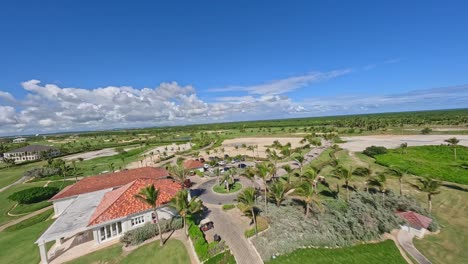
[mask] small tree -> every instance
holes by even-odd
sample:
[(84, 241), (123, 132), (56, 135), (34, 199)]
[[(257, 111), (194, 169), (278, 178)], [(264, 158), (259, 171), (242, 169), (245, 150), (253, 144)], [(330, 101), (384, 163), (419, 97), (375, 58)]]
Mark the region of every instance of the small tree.
[(407, 173), (403, 171), (396, 167), (392, 166), (391, 167), (387, 169), (387, 172), (392, 175), (398, 177), (399, 183), (399, 188), (400, 196), (402, 196), (402, 180), (403, 178)]
[(183, 228), (186, 235), (188, 238), (188, 230), (186, 226), (186, 219), (187, 217), (196, 213), (200, 211), (202, 207), (202, 203), (201, 200), (200, 200), (193, 198), (189, 200), (188, 190), (184, 189), (177, 192), (175, 196), (172, 200), (171, 204), (179, 213), (183, 220)]
[(385, 195), (387, 191), (387, 179), (385, 175), (386, 174), (380, 173), (369, 181), (370, 185), (374, 186), (379, 188), (379, 190), (382, 194), (382, 204), (386, 203), (385, 202)]
[(440, 193), (439, 187), (441, 186), (441, 182), (430, 178), (419, 178), (417, 183), (412, 185), (414, 187), (420, 191), (427, 193), (428, 205), (428, 211), (431, 212), (432, 208), (432, 196)]
[(295, 190), (295, 194), (297, 194), (298, 195), (300, 200), (304, 203), (305, 207), (305, 217), (306, 219), (309, 215), (310, 210), (313, 205), (317, 205), (320, 209), (321, 207), (321, 202), (319, 197), (314, 190), (314, 189), (308, 182), (304, 182), (299, 185), (299, 187)]
[(444, 141), (446, 142), (453, 147), (454, 151), (454, 159), (457, 159), (457, 154), (456, 150), (457, 150), (456, 148), (459, 142), (459, 140), (456, 137), (450, 138)]
[(340, 165), (333, 170), (333, 176), (339, 179), (344, 180), (346, 191), (347, 197), (347, 201), (348, 203), (350, 198), (349, 193), (349, 182), (352, 178), (353, 174), (351, 169), (348, 169)]
[(405, 143), (400, 144), (400, 148), (402, 149), (402, 153), (407, 154), (407, 151), (408, 143), (405, 142)]
[(278, 205), (278, 208), (281, 204), (294, 190), (289, 187), (289, 185), (285, 184), (281, 181), (276, 181), (270, 185), (270, 198), (274, 200), (277, 207)]
[(252, 187), (247, 187), (238, 195), (237, 200), (242, 206), (244, 212), (249, 212), (249, 214), (251, 214), (253, 220), (255, 232), (255, 236), (258, 236), (257, 227), (256, 217), (256, 213), (258, 210), (255, 206), (255, 198), (256, 194), (255, 193), (255, 189)]
[(422, 135), (423, 134), (428, 134), (432, 132), (432, 129), (427, 127), (421, 130)]
[(184, 186), (185, 189), (185, 182), (189, 173), (189, 170), (185, 169), (184, 165), (183, 164), (183, 160), (180, 160), (182, 161), (178, 161), (175, 165), (170, 165), (168, 166), (168, 170), (170, 174), (173, 178)]
[(159, 218), (157, 211), (159, 194), (159, 189), (156, 189), (152, 184), (148, 186), (141, 189), (139, 193), (135, 195), (135, 198), (148, 205), (152, 207), (155, 215), (155, 218), (157, 223), (160, 239), (160, 246), (163, 246), (163, 241), (161, 228)]
[(300, 170), (301, 175), (302, 173), (303, 167), (305, 160), (304, 156), (299, 154), (300, 155), (297, 155), (293, 158), (295, 162), (296, 161), (298, 163)]

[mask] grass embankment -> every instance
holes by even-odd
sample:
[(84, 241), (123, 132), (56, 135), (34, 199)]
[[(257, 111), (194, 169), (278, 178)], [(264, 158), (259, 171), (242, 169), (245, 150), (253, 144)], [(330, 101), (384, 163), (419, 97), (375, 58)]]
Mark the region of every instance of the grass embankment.
[(71, 264), (108, 263), (116, 264), (117, 263), (149, 263), (185, 264), (190, 263), (190, 258), (182, 242), (175, 240), (170, 240), (162, 247), (159, 246), (159, 240), (142, 246), (132, 251), (126, 256), (122, 250), (122, 244), (117, 244), (81, 257), (66, 263)]
[(236, 261), (233, 255), (229, 251), (225, 251), (225, 252), (219, 254), (211, 258), (204, 262), (206, 264), (236, 264)]
[(29, 163), (27, 164), (15, 166), (14, 167), (4, 168), (0, 169), (0, 188), (1, 188), (13, 183), (18, 180), (22, 177), (24, 172), (33, 168), (38, 167), (42, 167), (45, 163), (45, 161), (41, 161), (39, 162)]
[(354, 263), (359, 264), (364, 263), (371, 264), (375, 263), (376, 264), (384, 263), (389, 264), (405, 264), (406, 262), (400, 254), (400, 253), (393, 241), (385, 241), (380, 243), (359, 245), (347, 248), (331, 249), (299, 249), (289, 254), (278, 257), (268, 262), (269, 264), (296, 263), (301, 263), (305, 264), (310, 263), (332, 264), (341, 263)]
[(388, 153), (376, 156), (376, 162), (386, 166), (394, 166), (415, 175), (426, 176), (445, 181), (448, 181), (463, 184), (468, 184), (468, 147), (460, 146), (457, 147), (457, 159), (454, 158), (454, 154), (453, 147), (447, 146), (422, 146), (418, 147), (408, 147), (406, 153), (400, 149), (388, 150)]
[[(38, 246), (34, 243), (39, 237), (53, 222), (52, 220), (43, 221), (48, 218), (46, 212), (43, 213), (27, 220), (21, 222), (1, 232), (0, 233), (0, 263), (40, 263), (40, 258)], [(51, 210), (47, 212), (49, 215), (53, 212)], [(48, 244), (49, 247), (51, 244)]]
[(239, 191), (241, 188), (242, 190), (242, 184), (238, 182), (237, 182), (233, 184), (229, 190), (229, 193), (226, 188), (224, 184), (220, 185), (217, 184), (213, 186), (213, 190), (214, 192), (223, 194), (232, 193)]

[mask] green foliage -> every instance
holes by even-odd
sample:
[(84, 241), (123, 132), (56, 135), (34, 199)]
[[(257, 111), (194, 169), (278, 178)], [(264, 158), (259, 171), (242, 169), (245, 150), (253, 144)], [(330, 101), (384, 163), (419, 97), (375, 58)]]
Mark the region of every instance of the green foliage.
[(376, 264), (384, 263), (389, 264), (407, 264), (392, 240), (388, 240), (380, 243), (359, 245), (351, 247), (332, 249), (317, 249), (311, 248), (303, 249), (299, 249), (289, 254), (280, 256), (266, 263), (272, 264), (295, 263), (312, 263), (311, 260), (315, 263), (332, 264), (340, 263), (361, 264), (361, 263)]
[[(217, 193), (228, 193), (228, 192), (225, 187), (224, 183), (221, 183), (221, 185), (217, 185), (213, 186), (213, 191)], [(229, 193), (233, 193), (239, 191), (243, 187), (241, 183), (237, 182), (230, 186)]]
[(292, 203), (287, 206), (275, 207), (269, 207), (268, 212), (263, 212), (264, 217), (269, 218), (270, 229), (257, 238), (252, 240), (263, 259), (268, 259), (275, 254), (285, 254), (293, 251), (298, 248), (311, 246), (318, 247), (339, 247), (350, 246), (363, 241), (372, 241), (380, 238), (382, 234), (398, 227), (404, 221), (393, 213), (398, 210), (412, 210), (421, 214), (430, 216), (425, 209), (421, 208), (415, 200), (405, 197), (397, 196), (390, 192), (386, 195), (385, 202), (382, 203), (381, 194), (374, 194), (362, 192), (354, 192), (351, 196), (348, 204), (340, 200), (323, 200), (324, 209), (322, 212), (314, 206), (310, 217), (304, 217), (302, 206)]
[(38, 178), (51, 177), (49, 176), (59, 175), (60, 173), (60, 169), (58, 168), (42, 167), (38, 167), (40, 168), (34, 168), (25, 172), (24, 172), (23, 176), (25, 177)]
[(234, 256), (229, 251), (225, 251), (225, 252), (219, 254), (211, 258), (204, 262), (206, 264), (236, 264), (236, 262)]
[(51, 209), (34, 216), (30, 218), (20, 222), (16, 224), (6, 228), (5, 231), (14, 231), (23, 229), (31, 226), (44, 221), (48, 219), (53, 213), (53, 209)]
[(427, 127), (421, 130), (422, 135), (423, 134), (428, 134), (432, 132), (432, 129)]
[(208, 248), (209, 246), (205, 238), (203, 233), (193, 220), (190, 219), (186, 222), (188, 222), (189, 226), (188, 232), (194, 246), (195, 252), (196, 252), (199, 259), (201, 261), (207, 260), (209, 257)]
[[(267, 220), (263, 217), (259, 216), (258, 215), (256, 219), (257, 223), (257, 232), (261, 232), (267, 229), (268, 229), (269, 225)], [(253, 237), (255, 234), (255, 227), (249, 229), (244, 232), (244, 236), (248, 238), (251, 237)]]
[(224, 204), (222, 207), (223, 210), (228, 210), (232, 209), (236, 207), (234, 204)]
[(374, 156), (379, 155), (387, 153), (388, 150), (384, 147), (380, 146), (369, 146), (371, 147), (367, 147), (363, 152), (363, 154), (364, 154), (371, 157), (376, 157)]
[(457, 151), (458, 157), (455, 161), (453, 157), (453, 147), (441, 145), (439, 146), (428, 146), (408, 147), (406, 154), (402, 154), (397, 150), (390, 150), (385, 154), (375, 156), (376, 163), (390, 167), (393, 166), (405, 172), (420, 176), (427, 176), (436, 179), (463, 184), (468, 184), (468, 170), (463, 165), (468, 158), (468, 148), (463, 146), (457, 146)]
[[(159, 235), (158, 228), (156, 224), (148, 223), (140, 227), (136, 228), (132, 230), (125, 232), (123, 236), (120, 239), (121, 242), (127, 245), (136, 245), (140, 244), (146, 240)], [(163, 233), (168, 231), (182, 228), (183, 223), (181, 218), (174, 218), (166, 220), (164, 219), (160, 220), (161, 230)]]
[(57, 193), (59, 192), (59, 189), (54, 187), (35, 187), (31, 188), (20, 191), (14, 193), (7, 198), (10, 200), (15, 201), (21, 204), (30, 204), (39, 202), (44, 201), (52, 197)]

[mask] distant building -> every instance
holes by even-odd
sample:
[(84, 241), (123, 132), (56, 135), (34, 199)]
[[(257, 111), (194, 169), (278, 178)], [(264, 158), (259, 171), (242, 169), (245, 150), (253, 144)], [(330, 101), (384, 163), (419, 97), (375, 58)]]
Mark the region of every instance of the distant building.
[(189, 172), (194, 172), (197, 170), (201, 172), (204, 172), (204, 164), (201, 162), (197, 160), (187, 160), (185, 161), (184, 161), (183, 165), (185, 169), (191, 171)]
[(61, 153), (58, 148), (51, 146), (34, 145), (31, 145), (9, 151), (4, 153), (4, 159), (13, 159), (17, 163), (28, 161), (38, 160), (42, 158), (53, 157), (57, 156)]
[(432, 219), (414, 212), (412, 211), (408, 211), (404, 212), (398, 212), (397, 215), (404, 219), (407, 223), (405, 225), (401, 225), (401, 229), (419, 238), (423, 238), (425, 233), (427, 232), (427, 228), (428, 228), (432, 221)]
[(23, 143), (27, 141), (27, 139), (25, 138), (16, 138), (11, 142), (16, 143)]

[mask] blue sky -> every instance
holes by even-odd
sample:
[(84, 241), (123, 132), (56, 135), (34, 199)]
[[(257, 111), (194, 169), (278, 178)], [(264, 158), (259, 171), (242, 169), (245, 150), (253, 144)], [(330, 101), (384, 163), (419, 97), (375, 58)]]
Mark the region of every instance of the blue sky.
[(468, 3), (464, 1), (354, 1), (208, 1), (171, 1), (167, 3), (124, 1), (12, 1), (0, 4), (0, 135), (56, 131), (148, 126), (271, 118), (467, 107), (468, 103)]

